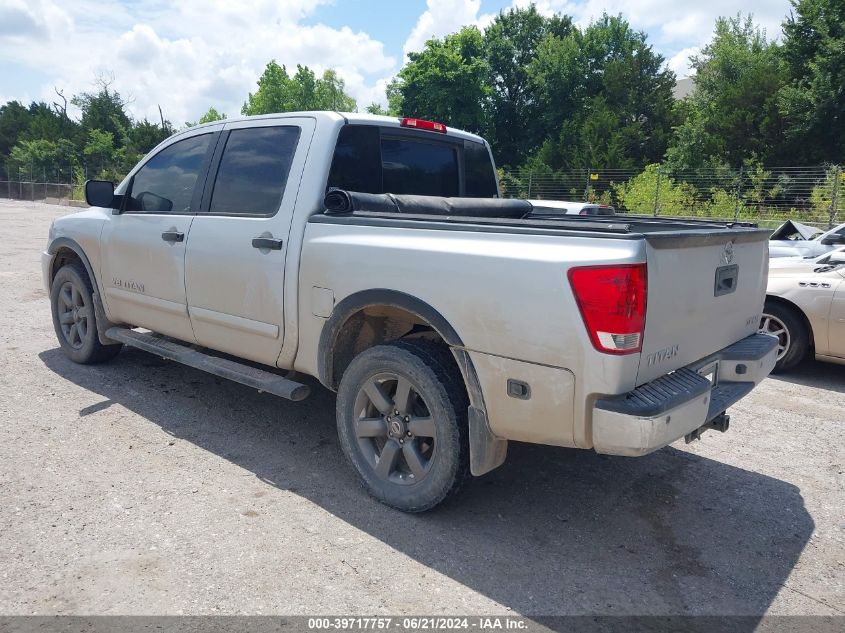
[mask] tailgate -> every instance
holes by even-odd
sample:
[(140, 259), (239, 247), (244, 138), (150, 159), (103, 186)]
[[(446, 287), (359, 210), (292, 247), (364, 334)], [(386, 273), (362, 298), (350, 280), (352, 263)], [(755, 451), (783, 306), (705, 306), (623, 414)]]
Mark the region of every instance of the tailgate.
[(720, 350), (757, 331), (766, 291), (768, 266), (767, 231), (749, 228), (738, 228), (705, 232), (652, 234), (646, 237), (648, 277), (647, 312), (637, 381), (640, 385)]

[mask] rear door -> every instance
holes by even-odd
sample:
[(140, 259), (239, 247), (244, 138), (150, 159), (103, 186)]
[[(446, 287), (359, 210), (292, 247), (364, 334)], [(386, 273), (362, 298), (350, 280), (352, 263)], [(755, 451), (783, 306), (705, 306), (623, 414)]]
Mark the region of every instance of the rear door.
[(194, 219), (187, 247), (185, 270), (188, 310), (197, 342), (204, 346), (270, 365), (276, 364), (281, 349), (284, 331), (284, 305), (285, 261), (290, 228), (299, 186), (315, 125), (312, 118), (292, 117), (257, 121), (245, 121), (226, 124), (212, 162), (199, 213)]
[(668, 235), (664, 237), (656, 236), (647, 240), (647, 256), (648, 278), (646, 321), (637, 384), (642, 384), (722, 349), (756, 332), (764, 301), (768, 270), (767, 236), (764, 231), (750, 230)]

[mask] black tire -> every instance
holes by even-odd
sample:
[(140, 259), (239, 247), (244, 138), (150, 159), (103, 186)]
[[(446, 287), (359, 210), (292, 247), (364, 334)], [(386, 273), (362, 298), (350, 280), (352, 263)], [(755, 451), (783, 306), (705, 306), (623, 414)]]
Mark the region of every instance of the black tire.
[(760, 331), (778, 336), (779, 342), (778, 359), (772, 373), (788, 371), (798, 365), (807, 355), (810, 345), (809, 333), (802, 316), (797, 310), (777, 301), (766, 300), (761, 321)]
[[(339, 386), (337, 401), (337, 425), (341, 447), (368, 492), (379, 501), (405, 512), (420, 512), (428, 510), (455, 495), (469, 476), (469, 455), (467, 414), (468, 400), (462, 378), (449, 349), (444, 345), (420, 339), (398, 341), (369, 348), (354, 358), (344, 373)], [(371, 398), (374, 386), (386, 398), (378, 409), (374, 403), (381, 397)], [(400, 383), (408, 386), (410, 395), (404, 399), (399, 393)]]
[(123, 344), (103, 345), (98, 338), (94, 305), (92, 284), (83, 266), (78, 263), (71, 263), (62, 267), (56, 274), (52, 282), (50, 295), (52, 316), (55, 332), (63, 352), (74, 362), (82, 364), (91, 364), (104, 362), (114, 358), (121, 349)]

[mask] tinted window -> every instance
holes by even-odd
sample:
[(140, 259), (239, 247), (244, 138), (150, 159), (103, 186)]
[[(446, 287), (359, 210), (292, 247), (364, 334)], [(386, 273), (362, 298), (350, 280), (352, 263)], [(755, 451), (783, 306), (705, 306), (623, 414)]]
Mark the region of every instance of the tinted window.
[(383, 176), (383, 191), (391, 193), (442, 196), (459, 196), (457, 153), (453, 145), (396, 138), (382, 138), (381, 145)]
[(179, 141), (167, 147), (154, 156), (135, 174), (132, 185), (131, 196), (127, 207), (129, 211), (186, 213), (191, 211), (191, 202), (196, 184), (212, 134), (204, 134)]
[(340, 130), (328, 181), (328, 187), (368, 193), (382, 193), (382, 185), (379, 128), (372, 126), (346, 125)]
[(227, 141), (218, 170), (210, 205), (210, 213), (262, 215), (272, 215), (279, 209), (299, 135), (299, 127), (290, 126), (238, 129), (232, 130)]
[(498, 193), (494, 170), (487, 147), (483, 144), (472, 141), (464, 141), (466, 192), (466, 197), (497, 197)]

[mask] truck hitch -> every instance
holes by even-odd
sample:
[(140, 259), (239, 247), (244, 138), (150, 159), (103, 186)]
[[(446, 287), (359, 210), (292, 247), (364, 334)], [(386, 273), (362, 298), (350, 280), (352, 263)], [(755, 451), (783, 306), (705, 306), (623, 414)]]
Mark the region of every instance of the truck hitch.
[(695, 440), (700, 439), (702, 434), (709, 429), (713, 429), (723, 433), (728, 430), (730, 422), (730, 416), (723, 412), (712, 419), (700, 427), (685, 435), (685, 443), (688, 444)]

